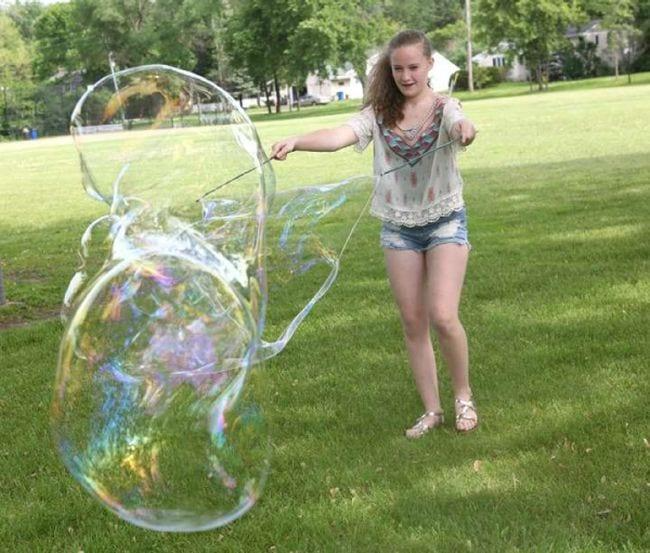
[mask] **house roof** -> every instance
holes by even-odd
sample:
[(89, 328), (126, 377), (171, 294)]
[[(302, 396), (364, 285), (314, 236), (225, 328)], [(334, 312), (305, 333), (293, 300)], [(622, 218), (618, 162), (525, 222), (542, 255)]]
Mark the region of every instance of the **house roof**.
[(580, 36), (590, 32), (596, 32), (601, 30), (601, 19), (594, 19), (579, 27), (571, 26), (568, 27), (565, 36), (569, 38)]

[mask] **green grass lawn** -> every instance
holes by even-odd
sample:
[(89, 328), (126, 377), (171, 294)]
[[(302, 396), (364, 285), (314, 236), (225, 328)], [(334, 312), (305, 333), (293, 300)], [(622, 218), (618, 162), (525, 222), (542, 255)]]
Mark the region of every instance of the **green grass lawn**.
[[(585, 88), (554, 94), (529, 94), (464, 102), (465, 110), (480, 130), (476, 143), (461, 155), (472, 247), (461, 311), (470, 344), (472, 382), (482, 422), (476, 433), (458, 436), (449, 424), (415, 443), (403, 439), (403, 430), (421, 412), (378, 245), (379, 222), (364, 217), (345, 255), (338, 282), (307, 319), (285, 351), (266, 366), (258, 381), (273, 441), (272, 469), (259, 505), (228, 527), (200, 534), (174, 535), (141, 530), (122, 522), (91, 499), (68, 474), (56, 455), (49, 433), (49, 412), (61, 326), (54, 316), (77, 262), (76, 248), (85, 226), (105, 210), (82, 191), (76, 154), (68, 138), (0, 145), (0, 258), (4, 269), (9, 303), (0, 312), (0, 486), (0, 544), (8, 551), (437, 552), (640, 552), (650, 550), (650, 419), (648, 415), (650, 343), (650, 144), (648, 140), (650, 84)], [(333, 154), (297, 153), (274, 165), (279, 188), (335, 181), (371, 171), (371, 148), (361, 156), (348, 149)], [(343, 122), (350, 114), (322, 112), (312, 117), (259, 120), (258, 131), (266, 148), (280, 137)], [(453, 400), (444, 365), (439, 357), (443, 406), (452, 421)]]

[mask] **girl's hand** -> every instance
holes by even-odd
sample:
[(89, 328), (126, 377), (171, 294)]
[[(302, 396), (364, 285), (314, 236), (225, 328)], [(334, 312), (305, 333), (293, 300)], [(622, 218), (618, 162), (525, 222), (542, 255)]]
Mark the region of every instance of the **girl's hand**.
[(297, 141), (297, 137), (291, 137), (280, 141), (272, 145), (271, 152), (271, 158), (276, 159), (282, 161), (286, 159), (287, 155), (295, 150), (296, 143)]
[(460, 138), (460, 144), (463, 146), (467, 146), (471, 144), (474, 140), (477, 132), (472, 122), (467, 119), (463, 119), (457, 123), (454, 127), (456, 137)]

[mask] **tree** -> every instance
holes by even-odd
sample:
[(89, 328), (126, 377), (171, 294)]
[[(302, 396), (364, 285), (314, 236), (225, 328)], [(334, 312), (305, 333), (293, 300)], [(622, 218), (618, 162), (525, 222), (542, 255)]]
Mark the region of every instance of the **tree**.
[(490, 44), (495, 46), (504, 40), (511, 45), (512, 54), (522, 55), (531, 71), (534, 71), (536, 81), (541, 91), (547, 81), (548, 63), (553, 52), (557, 51), (566, 40), (564, 36), (568, 24), (573, 18), (573, 3), (568, 0), (479, 0), (477, 13), (475, 19), (480, 35)]
[(641, 34), (639, 45), (640, 54), (635, 63), (635, 70), (640, 71), (646, 71), (650, 70), (650, 0), (638, 0), (638, 4), (635, 10), (635, 26), (640, 30)]
[(562, 77), (570, 79), (577, 79), (595, 77), (603, 74), (603, 63), (597, 54), (597, 45), (593, 42), (587, 41), (580, 37), (576, 45), (568, 42), (564, 48), (559, 52), (559, 57)]
[(464, 0), (385, 0), (385, 16), (394, 22), (396, 30), (411, 28), (424, 31), (430, 39), (435, 49), (442, 52), (456, 63), (466, 63), (465, 42), (467, 33), (464, 18)]
[(463, 12), (464, 0), (384, 0), (384, 7), (385, 15), (396, 23), (400, 29), (408, 28), (421, 30), (425, 32), (435, 32), (455, 23), (463, 18)]
[(631, 61), (648, 50), (648, 37), (650, 33), (650, 0), (579, 0), (579, 14), (584, 22), (593, 19), (601, 19), (601, 29), (608, 31), (607, 44), (607, 53), (614, 66), (615, 76), (619, 76), (621, 62), (625, 61), (629, 72)]
[(24, 41), (28, 43), (34, 38), (34, 34), (35, 24), (44, 9), (43, 5), (37, 1), (34, 0), (25, 2), (17, 1), (13, 4), (9, 6), (6, 13), (12, 19)]
[(67, 3), (52, 4), (40, 14), (34, 25), (34, 71), (37, 78), (43, 80), (51, 78), (60, 69), (72, 70), (80, 68), (80, 57), (74, 45), (75, 30), (74, 9), (72, 5)]
[(342, 66), (350, 62), (365, 90), (367, 61), (370, 54), (392, 34), (396, 25), (385, 16), (383, 9), (377, 2), (370, 0), (357, 0), (347, 1), (333, 0), (312, 2), (312, 8), (306, 19), (302, 20), (290, 38), (291, 47), (290, 51), (293, 64), (291, 72), (299, 75), (295, 80), (305, 80), (309, 72), (315, 72), (328, 76), (331, 66)]
[(396, 31), (395, 23), (391, 21), (375, 2), (366, 0), (357, 0), (344, 5), (339, 12), (339, 18), (337, 42), (338, 46), (336, 59), (340, 65), (347, 61), (351, 63), (364, 89), (366, 88), (366, 78), (367, 60), (370, 53), (379, 46), (385, 43), (390, 36)]
[(311, 0), (240, 0), (228, 22), (225, 46), (234, 66), (243, 68), (258, 85), (267, 97), (267, 103), (270, 111), (270, 103), (268, 83), (272, 83), (275, 96), (276, 112), (281, 110), (280, 84), (303, 76), (315, 66), (322, 67), (332, 54), (334, 36), (329, 26), (323, 27), (318, 24), (317, 10), (330, 8), (337, 1)]
[(13, 127), (23, 124), (29, 107), (30, 97), (33, 90), (31, 79), (31, 58), (30, 53), (15, 24), (6, 14), (0, 12), (0, 101), (2, 105), (0, 129), (2, 128), (4, 134), (10, 134)]
[(222, 0), (76, 0), (73, 4), (74, 9), (76, 50), (82, 54), (81, 61), (91, 79), (95, 79), (107, 73), (109, 52), (113, 52), (117, 64), (122, 67), (130, 67), (150, 63), (163, 63), (193, 70), (198, 68), (203, 72), (209, 72), (214, 67), (214, 20), (222, 13)]
[(605, 14), (602, 23), (603, 28), (609, 30), (608, 41), (608, 49), (614, 62), (615, 75), (617, 79), (619, 75), (619, 67), (623, 54), (627, 59), (628, 70), (629, 72), (630, 61), (636, 46), (638, 40), (643, 33), (634, 26), (634, 4), (636, 3), (631, 0), (605, 0)]

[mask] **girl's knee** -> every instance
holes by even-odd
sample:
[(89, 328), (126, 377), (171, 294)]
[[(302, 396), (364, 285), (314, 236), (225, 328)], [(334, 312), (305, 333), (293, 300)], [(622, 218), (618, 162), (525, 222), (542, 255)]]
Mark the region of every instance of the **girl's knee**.
[(427, 335), (429, 331), (429, 323), (425, 312), (421, 311), (412, 311), (410, 312), (402, 313), (402, 323), (405, 335), (407, 339), (417, 339)]
[(461, 325), (457, 313), (448, 311), (437, 310), (430, 314), (430, 319), (431, 325), (435, 331), (439, 334), (445, 335), (453, 333)]

